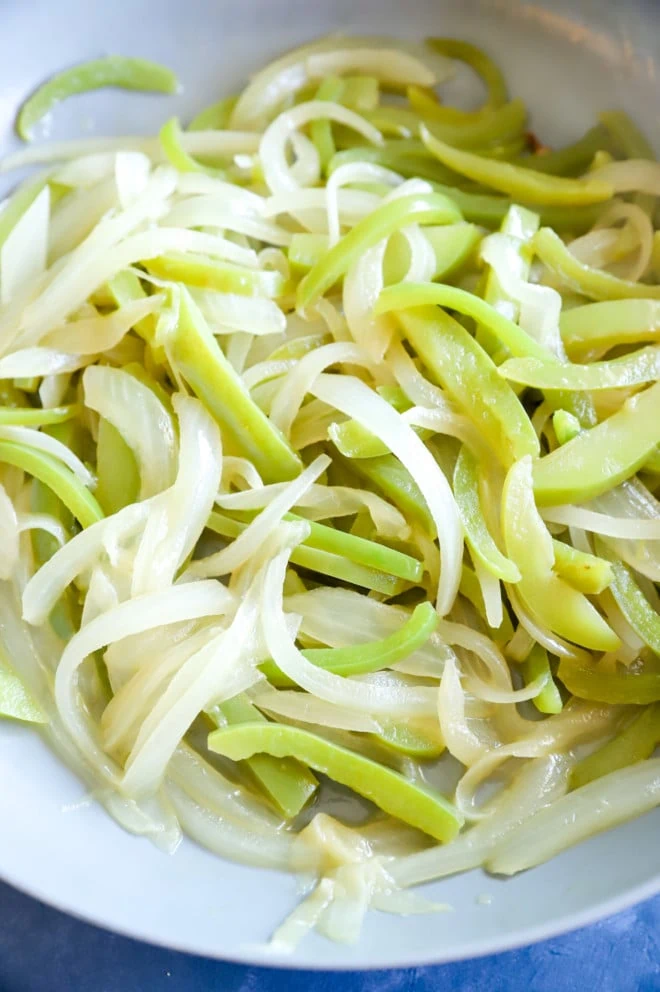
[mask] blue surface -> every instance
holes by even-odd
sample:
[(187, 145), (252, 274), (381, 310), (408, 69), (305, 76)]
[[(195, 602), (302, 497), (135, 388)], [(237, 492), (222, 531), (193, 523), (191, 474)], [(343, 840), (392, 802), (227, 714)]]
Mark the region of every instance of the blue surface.
[(539, 992), (660, 992), (660, 896), (596, 925), (532, 947), (492, 957), (443, 966), (348, 975), (280, 971), (231, 965), (171, 952), (117, 936), (78, 921), (0, 884), (0, 992), (284, 992), (337, 991), (339, 981), (344, 992)]

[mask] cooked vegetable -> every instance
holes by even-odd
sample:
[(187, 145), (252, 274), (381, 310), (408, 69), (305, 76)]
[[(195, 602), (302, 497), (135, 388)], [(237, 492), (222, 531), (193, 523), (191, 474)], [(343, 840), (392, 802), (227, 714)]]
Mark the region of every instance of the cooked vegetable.
[[(455, 39), (431, 39), (427, 47), (333, 36), (286, 54), (254, 76), (245, 90), (202, 109), (186, 131), (171, 117), (157, 135), (33, 145), (0, 161), (0, 172), (43, 162), (46, 171), (24, 183), (0, 207), (0, 716), (34, 723), (123, 826), (174, 848), (182, 830), (219, 855), (249, 864), (315, 875), (315, 886), (273, 938), (289, 949), (309, 930), (352, 942), (369, 907), (406, 914), (430, 908), (406, 886), (479, 866), (510, 873), (659, 804), (660, 681), (660, 322), (655, 198), (660, 194), (660, 170), (633, 120), (612, 110), (572, 145), (549, 150), (526, 131), (528, 111), (487, 53)], [(105, 84), (170, 91), (176, 82), (168, 71), (137, 60), (104, 59), (55, 76), (23, 109), (19, 126), (27, 131), (60, 98)], [(452, 106), (436, 88), (450, 75), (452, 59), (465, 63), (484, 83), (484, 101), (474, 109)], [(336, 787), (368, 801), (358, 826), (345, 825)]]
[(17, 131), (23, 140), (31, 140), (33, 128), (56, 104), (70, 96), (106, 87), (118, 87), (122, 89), (171, 93), (176, 91), (178, 84), (176, 76), (166, 67), (143, 59), (123, 57), (114, 55), (83, 63), (56, 75), (43, 85), (23, 104), (17, 119)]
[(414, 785), (398, 774), (366, 758), (332, 744), (313, 734), (296, 728), (259, 723), (243, 725), (213, 732), (209, 737), (209, 748), (234, 759), (243, 759), (262, 752), (281, 758), (287, 756), (297, 757), (341, 784), (346, 785), (373, 802), (386, 812), (423, 831), (441, 842), (450, 841), (460, 831), (461, 819), (454, 807), (439, 793)]

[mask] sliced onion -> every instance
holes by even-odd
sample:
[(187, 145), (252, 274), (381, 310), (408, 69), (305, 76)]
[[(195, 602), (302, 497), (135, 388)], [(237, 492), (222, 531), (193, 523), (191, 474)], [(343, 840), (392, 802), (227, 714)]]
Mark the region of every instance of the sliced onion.
[(55, 438), (37, 429), (18, 426), (0, 426), (0, 439), (19, 443), (47, 453), (66, 465), (81, 482), (86, 486), (93, 489), (95, 485), (95, 480), (93, 475), (71, 449)]
[(383, 139), (377, 128), (370, 124), (361, 116), (337, 103), (317, 100), (300, 104), (294, 108), (279, 115), (264, 132), (259, 147), (260, 158), (266, 184), (272, 193), (296, 192), (300, 185), (296, 180), (287, 161), (287, 145), (295, 131), (316, 119), (330, 120), (351, 128), (356, 131), (373, 144), (381, 144)]
[(0, 579), (5, 580), (10, 578), (19, 560), (19, 540), (20, 524), (13, 503), (5, 488), (0, 483), (0, 546), (2, 550), (0, 557)]
[(382, 440), (408, 470), (418, 486), (427, 504), (437, 530), (441, 553), (441, 572), (437, 600), (437, 610), (442, 616), (449, 611), (458, 591), (463, 543), (462, 528), (451, 489), (443, 473), (424, 444), (391, 406), (362, 382), (352, 377), (321, 374), (317, 379), (311, 391), (319, 398), (356, 420)]
[[(367, 63), (370, 67), (369, 74), (385, 80), (398, 81), (405, 79), (407, 84), (433, 86), (439, 77), (420, 59), (408, 54), (402, 46), (393, 49), (390, 41), (390, 49), (384, 54), (382, 47), (369, 48), (370, 42), (377, 45), (378, 39), (331, 36), (292, 51), (272, 62), (253, 78), (236, 103), (229, 122), (232, 127), (260, 129), (283, 101), (297, 92), (309, 82), (329, 74), (353, 71), (362, 72)], [(445, 68), (446, 62), (435, 59), (432, 65)], [(313, 62), (313, 58), (322, 58), (321, 62)], [(388, 78), (387, 73), (395, 74)]]
[(339, 210), (337, 193), (341, 186), (357, 183), (381, 183), (392, 186), (400, 185), (404, 180), (399, 174), (393, 171), (369, 162), (352, 162), (339, 166), (328, 178), (325, 189), (328, 218), (329, 246), (333, 246), (339, 240), (340, 232)]
[(265, 641), (272, 658), (282, 671), (298, 685), (309, 693), (336, 705), (372, 714), (429, 714), (435, 711), (435, 691), (427, 688), (391, 688), (367, 684), (352, 678), (344, 678), (322, 669), (307, 660), (298, 649), (286, 628), (282, 592), (290, 550), (286, 549), (278, 555), (268, 567), (265, 574), (261, 607), (261, 620)]
[(28, 286), (45, 271), (47, 257), (50, 209), (50, 187), (46, 184), (17, 222), (7, 236), (0, 250), (0, 300), (4, 306), (22, 289)]
[(91, 754), (105, 769), (111, 780), (117, 778), (120, 769), (101, 753), (95, 740), (91, 739), (85, 722), (82, 717), (76, 690), (78, 670), (85, 658), (102, 647), (135, 633), (183, 620), (223, 613), (226, 609), (229, 593), (221, 584), (213, 581), (205, 581), (171, 588), (163, 592), (133, 599), (118, 605), (115, 609), (105, 612), (80, 630), (67, 644), (57, 667), (55, 679), (55, 698), (62, 721), (82, 752)]
[(565, 505), (542, 508), (541, 514), (546, 522), (576, 527), (589, 532), (613, 538), (641, 541), (653, 541), (660, 540), (660, 519), (635, 519), (613, 516), (583, 507)]
[(613, 772), (570, 793), (538, 811), (536, 815), (510, 834), (501, 845), (497, 846), (487, 861), (487, 867), (494, 872), (507, 875), (529, 868), (542, 862), (574, 844), (643, 814), (660, 804), (660, 759), (654, 758)]
[(128, 373), (120, 369), (97, 365), (87, 368), (83, 377), (85, 404), (113, 425), (133, 452), (140, 470), (140, 498), (144, 499), (157, 494), (173, 484), (176, 470), (177, 447), (172, 419), (157, 396), (150, 388)]
[(372, 364), (369, 359), (357, 345), (339, 342), (324, 346), (306, 355), (297, 361), (295, 365), (283, 380), (271, 405), (270, 412), (270, 419), (286, 436), (290, 435), (292, 425), (304, 401), (305, 397), (319, 374), (335, 364), (349, 363), (368, 367)]
[(173, 398), (174, 408), (179, 421), (179, 462), (176, 478), (171, 488), (163, 493), (148, 519), (136, 553), (132, 578), (132, 595), (163, 589), (172, 582), (178, 570), (192, 552), (206, 526), (220, 482), (222, 459), (222, 448), (220, 432), (214, 420), (198, 400), (177, 393)]

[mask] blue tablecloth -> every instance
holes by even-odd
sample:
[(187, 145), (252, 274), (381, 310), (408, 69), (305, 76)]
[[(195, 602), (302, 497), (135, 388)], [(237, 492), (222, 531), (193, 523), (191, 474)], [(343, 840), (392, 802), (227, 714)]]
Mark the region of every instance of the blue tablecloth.
[[(0, 992), (311, 992), (337, 992), (337, 976), (326, 973), (289, 972), (230, 965), (167, 951), (119, 937), (70, 918), (0, 884)], [(355, 974), (341, 978), (342, 992), (525, 992), (660, 992), (660, 896), (596, 925), (532, 947), (492, 957), (438, 967)]]

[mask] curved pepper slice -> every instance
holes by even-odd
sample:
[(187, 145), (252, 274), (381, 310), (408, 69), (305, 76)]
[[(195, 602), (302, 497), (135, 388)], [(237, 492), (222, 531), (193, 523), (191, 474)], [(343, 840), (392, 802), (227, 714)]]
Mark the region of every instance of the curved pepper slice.
[(507, 87), (505, 78), (499, 66), (479, 47), (459, 39), (440, 37), (426, 38), (426, 43), (435, 51), (447, 58), (455, 59), (463, 62), (472, 68), (482, 79), (489, 95), (483, 107), (498, 107), (507, 101)]
[(440, 194), (430, 193), (404, 196), (381, 205), (355, 225), (310, 271), (299, 284), (297, 295), (297, 307), (302, 309), (323, 295), (354, 263), (364, 252), (399, 229), (413, 223), (428, 224), (454, 223), (462, 219), (459, 210), (450, 199)]
[(244, 760), (258, 753), (266, 753), (278, 758), (293, 757), (370, 800), (385, 812), (419, 829), (442, 842), (450, 841), (458, 834), (463, 822), (457, 810), (441, 793), (424, 789), (410, 782), (397, 772), (304, 730), (272, 723), (239, 725), (210, 733), (208, 740), (209, 749), (234, 760)]
[(532, 701), (539, 712), (546, 714), (555, 714), (561, 712), (563, 705), (560, 693), (554, 681), (550, 667), (547, 652), (541, 644), (534, 644), (527, 658), (523, 663), (523, 669), (526, 683), (529, 684), (545, 674), (546, 678), (546, 684)]
[(603, 651), (616, 650), (620, 645), (620, 640), (585, 596), (554, 572), (555, 556), (551, 537), (536, 508), (532, 486), (532, 458), (526, 457), (512, 466), (505, 481), (502, 496), (502, 528), (506, 553), (518, 567), (522, 577), (515, 590), (534, 616), (554, 633), (586, 648)]
[[(383, 639), (342, 648), (318, 648), (306, 649), (302, 653), (307, 659), (323, 669), (345, 677), (376, 672), (390, 667), (406, 658), (425, 643), (436, 628), (438, 621), (438, 615), (431, 603), (426, 602), (416, 606), (412, 614), (398, 630)], [(260, 666), (269, 681), (278, 687), (293, 684), (270, 659)]]
[(513, 583), (520, 581), (521, 575), (516, 565), (502, 554), (489, 531), (480, 501), (477, 463), (467, 448), (463, 446), (456, 462), (453, 480), (454, 494), (465, 532), (466, 540), (471, 551), (490, 574), (506, 582)]
[(43, 483), (54, 492), (84, 528), (104, 518), (103, 512), (96, 499), (70, 469), (48, 454), (23, 444), (11, 441), (0, 441), (0, 462), (16, 466)]
[(632, 570), (614, 555), (605, 541), (596, 538), (596, 546), (599, 554), (610, 560), (613, 577), (611, 590), (615, 600), (626, 620), (635, 632), (654, 653), (660, 656), (660, 615), (653, 608), (633, 577)]
[(649, 758), (660, 741), (660, 706), (656, 704), (642, 710), (622, 731), (600, 748), (577, 763), (571, 772), (570, 785), (573, 790), (609, 773)]
[(251, 398), (241, 379), (227, 360), (208, 327), (201, 312), (188, 292), (182, 286), (178, 322), (167, 343), (170, 349), (170, 359), (236, 447), (252, 461), (264, 480), (270, 482), (291, 479), (299, 474), (301, 467), (299, 458), (282, 435)]
[(636, 473), (645, 462), (660, 441), (660, 382), (628, 399), (618, 411), (594, 427), (584, 431), (554, 451), (538, 460), (534, 466), (534, 492), (539, 505), (552, 505), (587, 501), (613, 488)]
[[(259, 786), (288, 820), (297, 816), (318, 789), (318, 781), (306, 767), (293, 759), (277, 759), (265, 754), (259, 754), (247, 759), (246, 764)], [(242, 693), (205, 711), (208, 718), (219, 728), (247, 723), (267, 723), (266, 719), (244, 694)]]
[(557, 540), (553, 539), (553, 547), (555, 558), (555, 571), (572, 585), (576, 589), (586, 594), (595, 595), (599, 594), (611, 585), (614, 576), (610, 562), (575, 548), (570, 545)]
[(475, 424), (486, 441), (492, 445), (494, 453), (505, 467), (527, 454), (538, 455), (539, 443), (533, 427), (521, 403), (511, 388), (501, 377), (491, 359), (462, 325), (441, 310), (429, 307), (397, 312), (397, 318), (408, 340), (437, 383), (441, 385)]
[(160, 144), (167, 159), (179, 172), (198, 172), (218, 177), (224, 176), (223, 170), (205, 166), (188, 153), (183, 145), (182, 138), (183, 133), (178, 119), (173, 117), (163, 125), (159, 133)]
[(575, 179), (543, 174), (508, 162), (499, 161), (461, 149), (455, 148), (436, 138), (425, 125), (421, 125), (420, 132), (423, 142), (441, 163), (460, 174), (508, 195), (516, 200), (529, 204), (570, 205), (586, 205), (610, 200), (615, 192), (611, 184), (594, 178)]
[(102, 58), (77, 65), (54, 76), (32, 94), (20, 110), (16, 125), (19, 136), (25, 140), (31, 140), (32, 127), (49, 112), (55, 104), (73, 95), (107, 87), (116, 87), (128, 90), (174, 93), (178, 87), (177, 77), (172, 71), (161, 65), (142, 59), (114, 55)]
[(660, 378), (660, 348), (652, 346), (611, 361), (599, 361), (588, 364), (558, 364), (533, 358), (515, 358), (504, 362), (499, 368), (500, 374), (507, 380), (542, 390), (559, 389), (577, 391), (593, 391), (628, 387), (653, 382)]
[(660, 285), (653, 285), (625, 280), (606, 271), (588, 266), (577, 259), (566, 246), (558, 235), (548, 227), (544, 227), (534, 237), (534, 250), (543, 263), (569, 288), (586, 297), (597, 300), (637, 299), (641, 298), (660, 299)]
[(558, 677), (572, 694), (586, 700), (611, 704), (636, 705), (645, 705), (660, 701), (660, 673), (651, 671), (636, 671), (628, 669), (617, 671), (604, 671), (595, 666), (588, 667), (582, 663), (563, 658), (560, 662), (558, 670)]
[(561, 336), (567, 351), (572, 358), (577, 358), (595, 349), (609, 349), (618, 345), (631, 345), (643, 342), (660, 340), (660, 303), (654, 300), (642, 299), (624, 299), (595, 302), (566, 310), (560, 317)]
[(50, 426), (63, 423), (79, 416), (83, 409), (77, 404), (48, 408), (10, 407), (0, 406), (0, 425), (14, 425), (34, 427)]

